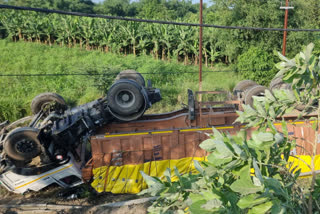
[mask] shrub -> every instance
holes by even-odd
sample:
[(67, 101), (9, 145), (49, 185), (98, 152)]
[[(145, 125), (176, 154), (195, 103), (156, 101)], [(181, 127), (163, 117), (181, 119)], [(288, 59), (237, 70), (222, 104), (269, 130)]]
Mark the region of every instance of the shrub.
[(275, 56), (265, 51), (261, 48), (257, 47), (251, 47), (249, 50), (238, 57), (237, 69), (241, 75), (244, 79), (249, 79), (255, 81), (260, 84), (264, 85), (268, 85), (268, 83), (272, 80), (275, 75), (277, 71), (274, 65), (276, 61)]

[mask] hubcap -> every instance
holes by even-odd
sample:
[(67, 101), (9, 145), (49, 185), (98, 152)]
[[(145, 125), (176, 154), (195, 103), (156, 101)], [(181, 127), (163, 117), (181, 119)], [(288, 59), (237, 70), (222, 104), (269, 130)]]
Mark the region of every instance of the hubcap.
[(124, 94), (122, 97), (122, 100), (125, 102), (127, 102), (129, 99), (130, 98), (128, 94)]
[(116, 101), (117, 105), (123, 108), (127, 108), (131, 106), (135, 103), (135, 99), (136, 99), (134, 94), (130, 91), (126, 90), (121, 90), (123, 91), (118, 92), (116, 96), (115, 103)]

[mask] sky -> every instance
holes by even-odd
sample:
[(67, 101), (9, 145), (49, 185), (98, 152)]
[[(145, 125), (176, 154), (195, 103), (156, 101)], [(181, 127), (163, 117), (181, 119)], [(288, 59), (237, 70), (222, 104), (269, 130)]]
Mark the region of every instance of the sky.
[[(91, 0), (94, 2), (99, 3), (97, 2), (101, 2), (104, 0)], [(193, 3), (198, 3), (201, 1), (199, 0), (192, 0)], [(209, 3), (210, 0), (203, 0), (203, 3)]]

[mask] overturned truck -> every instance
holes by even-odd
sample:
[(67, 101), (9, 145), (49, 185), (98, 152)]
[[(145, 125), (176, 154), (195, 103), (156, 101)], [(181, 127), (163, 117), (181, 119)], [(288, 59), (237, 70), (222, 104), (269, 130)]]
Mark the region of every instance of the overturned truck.
[(90, 158), (91, 154), (87, 149), (85, 144), (97, 128), (113, 121), (128, 121), (135, 120), (143, 115), (146, 110), (153, 104), (161, 100), (160, 90), (152, 88), (150, 80), (146, 86), (143, 76), (134, 70), (125, 70), (118, 75), (115, 82), (109, 89), (106, 97), (91, 102), (86, 104), (69, 109), (62, 97), (54, 93), (43, 93), (34, 98), (31, 104), (31, 110), (34, 115), (15, 122), (11, 124), (5, 122), (0, 125), (1, 130), (0, 137), (0, 180), (3, 185), (11, 191), (22, 193), (28, 190), (38, 190), (52, 183), (56, 183), (64, 187), (71, 186), (81, 183), (81, 176), (80, 169), (86, 161)]
[[(68, 109), (62, 97), (58, 95), (50, 93), (41, 94), (34, 99), (31, 106), (34, 116), (25, 119), (30, 121), (26, 127), (21, 127), (22, 120), (9, 125), (5, 123), (0, 137), (1, 151), (1, 170), (0, 181), (8, 190), (18, 193), (23, 193), (30, 190), (35, 191), (52, 184), (57, 184), (63, 187), (70, 187), (78, 185), (84, 182), (90, 182), (92, 187), (98, 192), (129, 193), (137, 193), (146, 187), (140, 172), (153, 176), (161, 177), (166, 169), (177, 167), (180, 173), (196, 173), (193, 164), (193, 160), (205, 160), (207, 153), (198, 146), (202, 141), (208, 138), (207, 133), (211, 133), (213, 127), (220, 131), (235, 133), (242, 128), (242, 124), (233, 124), (238, 116), (236, 111), (242, 110), (242, 103), (252, 104), (252, 96), (263, 96), (265, 88), (247, 80), (240, 82), (235, 88), (234, 93), (213, 91), (207, 92), (196, 92), (188, 91), (188, 104), (182, 109), (172, 112), (160, 114), (144, 115), (145, 111), (161, 99), (159, 89), (152, 88), (151, 83), (146, 86), (143, 77), (135, 71), (123, 71), (117, 77), (115, 82), (110, 88), (106, 97), (78, 107)], [(307, 139), (315, 134), (302, 122), (296, 122), (288, 127), (290, 135)], [(197, 99), (200, 94), (204, 97), (218, 96), (226, 99), (218, 102), (214, 98), (201, 101)], [(305, 151), (298, 148), (292, 151), (295, 155), (306, 156)], [(297, 118), (296, 113), (284, 116), (288, 120), (293, 120)], [(305, 143), (302, 141), (297, 141), (298, 146)], [(281, 129), (280, 124), (275, 124), (276, 128)]]

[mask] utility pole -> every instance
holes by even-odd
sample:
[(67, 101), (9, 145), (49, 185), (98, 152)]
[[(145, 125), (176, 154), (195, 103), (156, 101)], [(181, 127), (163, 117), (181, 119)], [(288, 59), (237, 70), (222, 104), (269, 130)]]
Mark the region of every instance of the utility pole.
[[(202, 42), (203, 26), (202, 28), (203, 20), (203, 0), (200, 0), (200, 24), (199, 41), (199, 91), (202, 91)], [(203, 100), (202, 99), (201, 95), (200, 93), (199, 101)]]
[(286, 47), (287, 33), (286, 28), (287, 30), (288, 18), (288, 11), (289, 9), (293, 9), (294, 7), (291, 6), (290, 8), (289, 4), (289, 0), (286, 0), (286, 4), (285, 7), (281, 6), (280, 9), (285, 9), (285, 13), (284, 28), (285, 30), (283, 36), (283, 46), (282, 55), (284, 55), (285, 57), (286, 51)]

